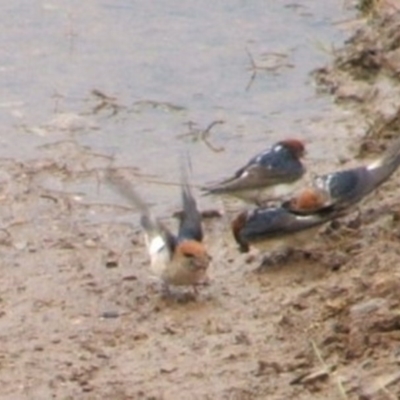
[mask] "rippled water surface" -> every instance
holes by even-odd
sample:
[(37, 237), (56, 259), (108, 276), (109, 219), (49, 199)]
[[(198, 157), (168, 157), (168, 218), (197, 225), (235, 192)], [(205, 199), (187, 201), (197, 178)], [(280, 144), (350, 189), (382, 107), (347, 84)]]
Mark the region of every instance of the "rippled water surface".
[[(42, 1), (14, 0), (0, 3), (1, 33), (1, 55), (0, 77), (2, 89), (0, 121), (2, 126), (0, 155), (26, 159), (41, 156), (44, 144), (67, 139), (89, 147), (100, 154), (115, 155), (117, 165), (135, 167), (159, 180), (174, 181), (178, 180), (178, 155), (183, 144), (189, 148), (193, 162), (193, 182), (199, 184), (223, 177), (232, 172), (256, 152), (285, 136), (296, 136), (304, 139), (308, 144), (310, 157), (315, 160), (325, 159), (335, 161), (346, 146), (340, 139), (347, 131), (327, 132), (319, 121), (339, 114), (328, 97), (317, 95), (309, 71), (330, 61), (332, 46), (340, 46), (348, 33), (340, 29), (340, 22), (351, 16), (339, 0), (283, 2), (225, 0), (216, 2), (171, 0), (167, 1)], [(162, 204), (175, 203), (177, 190), (172, 186), (149, 184), (143, 190)], [(211, 128), (208, 145), (199, 134), (214, 121), (224, 121)], [(335, 152), (329, 151), (334, 143), (339, 143)]]

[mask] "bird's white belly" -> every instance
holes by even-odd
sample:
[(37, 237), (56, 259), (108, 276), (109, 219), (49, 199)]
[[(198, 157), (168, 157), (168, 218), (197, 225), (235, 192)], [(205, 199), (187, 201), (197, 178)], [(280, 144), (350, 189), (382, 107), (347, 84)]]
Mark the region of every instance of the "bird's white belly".
[(145, 239), (148, 251), (150, 258), (150, 268), (153, 274), (160, 278), (162, 278), (164, 274), (171, 259), (170, 249), (168, 248), (168, 244), (166, 243), (164, 238), (160, 235), (158, 235), (151, 237), (145, 233)]
[(253, 242), (252, 245), (261, 251), (267, 251), (272, 252), (285, 250), (289, 248), (305, 249), (311, 246), (315, 242), (315, 238), (316, 234), (321, 227), (320, 225), (315, 227), (291, 234), (280, 237), (257, 241)]
[(294, 184), (292, 183), (290, 184), (281, 184), (273, 186), (261, 188), (253, 189), (242, 190), (235, 193), (236, 196), (245, 200), (259, 203), (264, 201), (283, 198), (287, 196), (294, 191)]
[(183, 259), (174, 257), (164, 238), (160, 235), (157, 235), (150, 238), (147, 234), (145, 236), (146, 243), (150, 257), (150, 267), (152, 274), (168, 284), (177, 285), (191, 285), (201, 280), (205, 275), (205, 271), (199, 270), (191, 270), (187, 264), (186, 266)]

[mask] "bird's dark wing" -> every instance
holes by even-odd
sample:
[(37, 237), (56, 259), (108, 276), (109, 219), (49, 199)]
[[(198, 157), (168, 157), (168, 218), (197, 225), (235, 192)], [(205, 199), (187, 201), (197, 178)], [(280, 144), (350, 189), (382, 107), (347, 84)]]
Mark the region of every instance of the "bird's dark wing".
[(180, 217), (180, 223), (178, 236), (178, 240), (187, 239), (193, 239), (197, 241), (202, 241), (203, 237), (202, 220), (201, 215), (197, 207), (196, 201), (192, 193), (188, 180), (188, 165), (191, 161), (187, 158), (187, 162), (181, 161), (181, 179), (182, 189), (181, 187), (182, 198), (183, 212)]
[(274, 152), (268, 151), (254, 157), (243, 167), (235, 172), (233, 177), (227, 179), (206, 188), (205, 189), (212, 193), (216, 193), (230, 191), (236, 191), (250, 189), (254, 189), (281, 184), (290, 183), (299, 179), (304, 174), (305, 170), (300, 160), (295, 159), (292, 155), (286, 152)]
[(262, 240), (291, 234), (317, 226), (329, 221), (335, 217), (334, 213), (320, 213), (304, 216), (297, 215), (283, 208), (277, 207), (279, 208), (262, 208), (254, 210), (248, 217), (246, 222), (241, 230), (241, 237), (247, 242)]
[(107, 170), (105, 176), (105, 181), (118, 193), (138, 209), (141, 215), (140, 221), (143, 229), (151, 236), (158, 234), (162, 235), (172, 250), (176, 244), (176, 237), (170, 232), (168, 228), (161, 223), (158, 219), (154, 217), (146, 203), (127, 180), (121, 176), (116, 174), (114, 170)]

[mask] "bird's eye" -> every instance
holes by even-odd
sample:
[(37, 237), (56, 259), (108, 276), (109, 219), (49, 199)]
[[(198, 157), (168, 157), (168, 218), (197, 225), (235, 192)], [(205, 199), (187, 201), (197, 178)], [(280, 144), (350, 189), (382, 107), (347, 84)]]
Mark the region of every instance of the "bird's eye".
[(191, 259), (195, 257), (194, 256), (192, 253), (183, 253), (184, 256)]

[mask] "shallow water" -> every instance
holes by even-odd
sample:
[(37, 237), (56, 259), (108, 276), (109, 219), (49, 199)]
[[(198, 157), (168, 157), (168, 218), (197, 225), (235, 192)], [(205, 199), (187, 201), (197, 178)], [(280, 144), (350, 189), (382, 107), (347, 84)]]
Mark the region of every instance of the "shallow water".
[[(0, 4), (2, 61), (0, 76), (3, 93), (0, 118), (2, 128), (0, 156), (26, 159), (44, 156), (41, 145), (65, 139), (73, 139), (101, 154), (115, 155), (117, 165), (135, 167), (157, 179), (176, 182), (179, 176), (179, 154), (184, 144), (189, 149), (193, 164), (193, 182), (200, 184), (224, 177), (239, 167), (252, 155), (277, 140), (287, 136), (303, 138), (307, 144), (312, 162), (336, 162), (347, 150), (347, 130), (342, 127), (334, 132), (327, 131), (324, 120), (341, 120), (343, 111), (336, 108), (327, 97), (317, 95), (309, 74), (313, 68), (326, 64), (330, 60), (329, 48), (340, 45), (348, 34), (336, 23), (351, 16), (340, 1), (265, 2), (260, 0), (252, 2), (225, 0), (213, 4), (205, 1), (187, 1), (183, 3), (177, 0), (148, 2), (130, 1), (41, 1), (15, 0)], [(163, 207), (177, 204), (177, 188), (146, 183), (139, 189)], [(225, 121), (211, 128), (209, 140), (220, 152), (214, 151), (195, 133), (217, 120)], [(82, 181), (79, 188), (97, 198), (91, 183)], [(255, 78), (251, 82), (252, 72), (249, 52), (257, 65)], [(64, 157), (57, 154), (54, 146), (53, 157)]]

